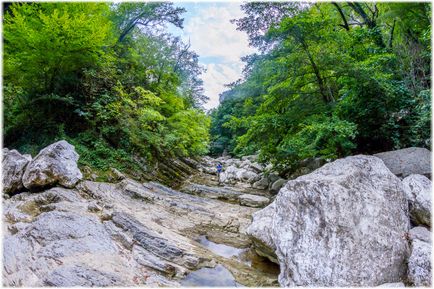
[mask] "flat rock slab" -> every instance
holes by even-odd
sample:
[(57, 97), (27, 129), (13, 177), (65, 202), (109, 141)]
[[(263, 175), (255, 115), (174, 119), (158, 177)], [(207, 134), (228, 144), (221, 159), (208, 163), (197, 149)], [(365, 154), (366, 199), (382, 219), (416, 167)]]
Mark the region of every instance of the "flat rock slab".
[(430, 176), (431, 174), (431, 152), (425, 148), (412, 147), (398, 150), (379, 153), (374, 155), (382, 160), (392, 173), (400, 177), (405, 177), (412, 174), (418, 174)]
[(244, 194), (239, 196), (239, 200), (241, 205), (245, 206), (254, 207), (263, 207), (270, 203), (270, 199), (266, 197), (256, 195), (248, 194)]

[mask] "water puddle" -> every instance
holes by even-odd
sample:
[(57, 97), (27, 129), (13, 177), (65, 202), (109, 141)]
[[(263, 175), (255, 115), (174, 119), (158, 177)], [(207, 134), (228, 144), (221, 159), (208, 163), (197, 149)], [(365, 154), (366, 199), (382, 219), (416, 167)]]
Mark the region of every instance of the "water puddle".
[[(222, 244), (215, 243), (209, 240), (206, 235), (202, 235), (196, 240), (204, 247), (221, 257), (234, 259), (243, 264), (251, 268), (257, 272), (258, 276), (275, 276), (276, 280), (279, 273), (279, 266), (273, 263), (267, 259), (257, 255), (254, 251), (249, 248), (242, 249)], [(182, 286), (199, 287), (245, 287), (241, 284), (236, 282), (235, 278), (227, 268), (220, 264), (219, 264), (212, 268), (202, 268), (196, 271), (191, 272), (182, 280), (180, 282)], [(236, 267), (236, 270), (243, 270), (242, 267)]]
[(190, 287), (245, 287), (240, 284), (236, 282), (234, 277), (228, 269), (221, 265), (217, 265), (216, 267), (212, 268), (203, 268), (192, 272), (187, 275), (184, 279), (180, 281), (181, 286)]
[(238, 258), (240, 261), (246, 264), (250, 267), (263, 273), (269, 274), (277, 276), (279, 275), (280, 271), (279, 265), (272, 262), (268, 259), (257, 254), (252, 250), (246, 250), (246, 251), (239, 255)]
[(226, 258), (230, 258), (234, 256), (238, 256), (245, 252), (247, 250), (245, 249), (241, 249), (222, 244), (215, 243), (207, 239), (207, 237), (203, 235), (201, 235), (196, 241), (198, 242), (206, 248), (218, 255)]

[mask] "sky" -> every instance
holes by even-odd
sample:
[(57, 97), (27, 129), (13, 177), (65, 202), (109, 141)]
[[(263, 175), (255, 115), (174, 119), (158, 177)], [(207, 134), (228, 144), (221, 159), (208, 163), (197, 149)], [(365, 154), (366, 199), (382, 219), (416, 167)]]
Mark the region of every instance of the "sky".
[(235, 81), (241, 77), (243, 63), (239, 58), (252, 53), (256, 51), (248, 45), (247, 35), (243, 32), (236, 30), (236, 25), (229, 22), (230, 20), (241, 18), (244, 14), (240, 8), (241, 2), (175, 2), (176, 6), (185, 8), (187, 12), (183, 14), (184, 22), (184, 29), (172, 28), (170, 29), (173, 34), (181, 36), (184, 42), (190, 41), (192, 50), (196, 52), (199, 56), (199, 63), (207, 70), (202, 75), (202, 79), (204, 83), (205, 95), (209, 97), (208, 102), (204, 104), (205, 109), (209, 109), (217, 107), (219, 103), (219, 94), (227, 89), (223, 86)]

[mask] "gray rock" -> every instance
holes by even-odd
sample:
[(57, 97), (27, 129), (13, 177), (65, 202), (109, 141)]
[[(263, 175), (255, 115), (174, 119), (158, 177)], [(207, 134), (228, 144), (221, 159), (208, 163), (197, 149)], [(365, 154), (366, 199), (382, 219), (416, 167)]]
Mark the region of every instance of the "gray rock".
[(425, 241), (423, 242), (431, 243), (431, 232), (427, 229), (424, 227), (419, 226), (412, 228), (409, 232), (409, 237), (411, 241), (416, 240)]
[(244, 156), (240, 159), (243, 160), (241, 161), (248, 160), (252, 162), (254, 162), (258, 160), (258, 155), (250, 155), (246, 156)]
[(268, 175), (268, 180), (269, 184), (272, 184), (279, 179), (280, 179), (279, 175), (276, 173), (271, 173), (269, 174)]
[(277, 180), (273, 183), (272, 184), (270, 190), (273, 193), (278, 193), (281, 188), (286, 184), (287, 180), (281, 178)]
[(157, 257), (146, 250), (139, 246), (134, 246), (133, 251), (133, 258), (140, 264), (154, 269), (169, 275), (169, 276), (173, 276), (176, 274), (177, 268), (172, 264), (168, 262)]
[(239, 198), (240, 204), (245, 206), (252, 207), (263, 207), (270, 203), (270, 200), (266, 197), (256, 195), (248, 194), (242, 194), (244, 195), (240, 195)]
[(242, 193), (228, 189), (216, 187), (212, 187), (204, 185), (196, 184), (188, 184), (181, 189), (186, 192), (204, 197), (215, 199), (225, 200), (230, 201), (237, 201), (239, 197)]
[(411, 255), (408, 261), (408, 281), (415, 286), (431, 286), (432, 273), (431, 262), (431, 244), (415, 239), (412, 243), (412, 250)]
[(134, 199), (140, 200), (146, 202), (153, 202), (155, 198), (155, 195), (151, 193), (144, 188), (142, 184), (136, 182), (128, 179), (126, 179), (121, 181), (118, 185), (124, 193)]
[(275, 217), (276, 208), (275, 207), (275, 202), (272, 202), (270, 205), (261, 210), (253, 214), (253, 220), (252, 224), (248, 227), (247, 232), (253, 242), (254, 248), (257, 254), (268, 259), (273, 262), (279, 264), (276, 254), (276, 246), (273, 237), (274, 232), (272, 226), (273, 220)]
[(414, 174), (405, 178), (402, 182), (409, 202), (410, 214), (411, 219), (415, 223), (424, 225), (431, 226), (431, 219), (432, 185), (430, 180), (426, 177), (422, 175), (414, 175)]
[(401, 287), (405, 287), (404, 283), (400, 282), (396, 282), (398, 283), (386, 283), (379, 286), (376, 287), (379, 287), (395, 288)]
[(431, 152), (424, 148), (412, 147), (408, 148), (380, 153), (373, 155), (381, 159), (390, 170), (391, 172), (400, 177), (405, 177), (412, 174), (419, 174), (429, 176), (431, 175)]
[(110, 171), (111, 175), (110, 179), (111, 177), (110, 181), (116, 182), (124, 180), (126, 178), (125, 175), (115, 168), (111, 168)]
[(256, 189), (264, 190), (268, 188), (269, 182), (268, 178), (264, 176), (261, 179), (254, 183), (253, 183), (252, 187)]
[(50, 145), (39, 152), (39, 153), (27, 166), (22, 179), (25, 187), (31, 190), (35, 190), (49, 186), (54, 186), (58, 184), (64, 187), (73, 188), (82, 178), (82, 174), (76, 165), (79, 157), (72, 145), (63, 140)]
[(85, 265), (75, 264), (77, 265), (72, 265), (62, 266), (56, 269), (45, 278), (43, 282), (45, 286), (64, 287), (80, 286), (83, 287), (97, 287), (118, 286), (122, 285), (126, 283), (121, 277), (110, 272), (104, 272), (94, 268), (91, 268)]
[(310, 170), (312, 171), (317, 169), (324, 165), (327, 162), (322, 158), (318, 157), (316, 158), (307, 158), (300, 162), (300, 167), (305, 167)]
[(250, 168), (254, 170), (257, 173), (261, 173), (264, 169), (264, 167), (260, 164), (253, 162), (255, 163), (251, 163), (250, 166)]
[(125, 213), (115, 212), (112, 218), (113, 223), (130, 233), (133, 237), (133, 242), (140, 246), (144, 249), (156, 256), (167, 261), (171, 261), (177, 263), (181, 263), (189, 268), (189, 266), (183, 258), (188, 253), (167, 239), (157, 234), (139, 222), (131, 216)]
[(241, 168), (248, 169), (251, 165), (252, 164), (249, 160), (245, 160), (241, 162), (239, 167)]
[(14, 150), (8, 150), (6, 147), (3, 151), (2, 169), (3, 177), (3, 192), (7, 194), (12, 193), (18, 192), (24, 188), (22, 181), (22, 177), (26, 168), (26, 167), (31, 160), (31, 155), (21, 155), (18, 151)]
[(280, 268), (279, 282), (281, 286), (376, 286), (386, 283), (400, 282), (405, 277), (405, 264), (409, 249), (403, 234), (409, 230), (407, 203), (400, 179), (390, 172), (381, 160), (375, 157), (360, 155), (337, 160), (324, 166), (310, 174), (288, 182), (280, 191), (274, 202), (262, 210), (253, 214), (253, 222), (247, 231), (257, 247), (265, 246), (276, 253)]

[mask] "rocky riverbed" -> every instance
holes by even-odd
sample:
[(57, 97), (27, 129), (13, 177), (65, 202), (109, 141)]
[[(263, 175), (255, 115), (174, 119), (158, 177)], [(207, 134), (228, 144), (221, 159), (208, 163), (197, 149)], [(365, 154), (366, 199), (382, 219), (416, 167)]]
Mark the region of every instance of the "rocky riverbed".
[[(228, 158), (204, 158), (199, 162), (189, 161), (194, 173), (173, 189), (156, 182), (140, 183), (117, 171), (116, 183), (97, 182), (85, 179), (76, 164), (79, 157), (72, 146), (63, 140), (46, 148), (33, 158), (13, 150), (3, 149), (3, 181), (4, 187), (3, 210), (3, 285), (8, 286), (290, 286), (376, 286), (384, 284), (429, 286), (431, 281), (431, 181), (423, 175), (407, 174), (403, 181), (393, 174), (380, 158), (369, 156), (350, 157), (327, 164), (311, 173), (293, 180), (285, 180), (272, 171), (272, 167), (259, 164), (254, 156), (239, 160)], [(217, 162), (223, 163), (225, 169), (219, 180), (214, 168)]]

